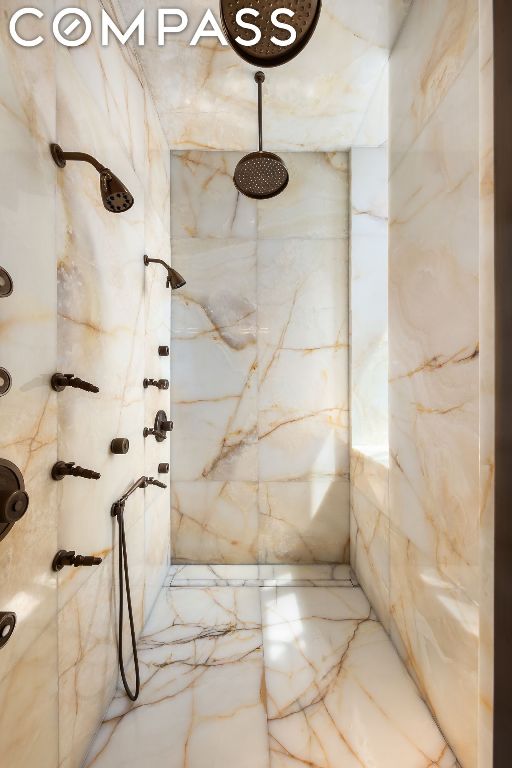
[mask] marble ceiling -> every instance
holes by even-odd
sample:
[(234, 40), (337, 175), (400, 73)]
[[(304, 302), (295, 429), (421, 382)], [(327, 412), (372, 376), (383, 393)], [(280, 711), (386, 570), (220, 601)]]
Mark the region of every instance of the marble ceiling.
[[(345, 149), (351, 146), (380, 144), (386, 135), (386, 61), (413, 0), (325, 0), (317, 29), (309, 45), (298, 57), (283, 66), (268, 70), (264, 91), (264, 144), (275, 151), (328, 151)], [(160, 0), (122, 0), (122, 14), (129, 23), (143, 7), (146, 12), (146, 38), (144, 46), (136, 49), (154, 98), (171, 149), (251, 150), (257, 146), (256, 87), (252, 77), (255, 68), (241, 60), (229, 46), (223, 47), (216, 38), (203, 38), (195, 48), (189, 45), (195, 30), (208, 7), (219, 18), (217, 1), (191, 0), (183, 7), (189, 18), (188, 28), (181, 33), (168, 35), (164, 48), (157, 45), (156, 21)]]

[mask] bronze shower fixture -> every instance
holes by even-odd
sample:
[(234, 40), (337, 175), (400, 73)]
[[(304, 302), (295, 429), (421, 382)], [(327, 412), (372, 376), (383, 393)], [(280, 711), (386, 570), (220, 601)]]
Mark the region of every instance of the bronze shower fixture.
[[(220, 13), (223, 30), (228, 42), (239, 57), (255, 66), (274, 67), (288, 62), (302, 51), (313, 35), (320, 16), (321, 0), (288, 0), (285, 8), (279, 8), (280, 4), (271, 0), (220, 0)], [(260, 36), (254, 33), (256, 28)]]
[(166, 287), (171, 287), (172, 291), (178, 289), (184, 286), (186, 282), (184, 278), (180, 274), (161, 259), (154, 259), (144, 254), (144, 263), (146, 267), (151, 263), (156, 263), (162, 265), (167, 271), (167, 276)]
[(260, 200), (268, 199), (277, 196), (286, 189), (289, 181), (288, 171), (283, 161), (278, 155), (263, 150), (262, 123), (262, 85), (265, 80), (265, 74), (261, 71), (257, 71), (254, 76), (258, 91), (258, 116), (259, 138), (259, 150), (245, 155), (238, 163), (235, 169), (233, 180), (236, 188), (239, 192), (250, 198)]
[(121, 181), (113, 174), (111, 170), (105, 167), (89, 154), (78, 152), (64, 152), (58, 144), (53, 143), (49, 146), (54, 161), (59, 168), (65, 168), (67, 161), (77, 161), (86, 162), (92, 165), (97, 170), (100, 175), (100, 191), (104, 207), (110, 212), (117, 213), (123, 213), (130, 209), (134, 203), (134, 198)]

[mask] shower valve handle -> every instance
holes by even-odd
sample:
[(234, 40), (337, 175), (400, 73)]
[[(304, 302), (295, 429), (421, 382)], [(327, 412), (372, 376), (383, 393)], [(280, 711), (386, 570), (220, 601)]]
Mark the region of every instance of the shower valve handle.
[(67, 462), (59, 461), (53, 466), (51, 475), (54, 480), (59, 481), (68, 476), (81, 477), (87, 479), (92, 479), (96, 480), (101, 478), (101, 474), (91, 470), (76, 466), (74, 462)]
[(100, 392), (98, 387), (71, 374), (54, 373), (51, 380), (51, 385), (54, 390), (58, 392), (62, 391), (67, 387), (75, 388), (94, 393)]
[(102, 563), (102, 558), (94, 556), (78, 555), (73, 551), (60, 550), (55, 556), (52, 565), (52, 569), (57, 572), (66, 566), (75, 566), (73, 567), (98, 565)]
[(166, 379), (161, 379), (157, 380), (152, 378), (145, 378), (143, 381), (144, 388), (148, 388), (150, 386), (154, 386), (161, 390), (165, 390), (169, 389), (169, 381)]
[(154, 436), (157, 442), (162, 442), (166, 439), (167, 435), (166, 433), (173, 430), (173, 422), (167, 419), (165, 411), (161, 410), (157, 412), (153, 428), (145, 427), (143, 433), (144, 437)]

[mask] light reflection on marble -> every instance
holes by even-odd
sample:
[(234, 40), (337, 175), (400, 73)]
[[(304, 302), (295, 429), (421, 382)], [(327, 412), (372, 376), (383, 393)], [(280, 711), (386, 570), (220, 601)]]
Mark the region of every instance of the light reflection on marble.
[[(269, 73), (265, 86), (265, 145), (277, 151), (345, 149), (353, 144), (388, 59), (390, 50), (411, 4), (411, 0), (327, 0), (323, 6), (318, 26), (310, 42), (303, 52), (284, 67), (277, 67)], [(123, 9), (129, 22), (143, 6), (147, 15), (147, 42), (138, 52), (154, 94), (170, 146), (174, 149), (254, 150), (257, 146), (256, 91), (250, 67), (228, 47), (223, 47), (215, 38), (204, 39), (195, 47), (188, 46), (193, 34), (209, 3), (204, 0), (193, 0), (186, 7), (190, 25), (185, 31), (169, 36), (164, 47), (158, 47), (155, 33), (157, 0), (124, 0)], [(382, 115), (376, 110), (372, 115), (376, 127), (366, 131), (374, 133), (382, 123)], [(178, 77), (169, 78), (168, 72), (180, 72)]]
[(387, 146), (376, 148), (354, 148), (351, 152), (351, 201), (350, 280), (351, 316), (350, 373), (351, 433), (350, 501), (351, 507), (351, 561), (360, 582), (384, 626), (389, 629), (389, 601), (388, 426), (388, 178)]
[(269, 728), (272, 768), (287, 768), (293, 765), (312, 765), (330, 768), (373, 765), (385, 768), (420, 766), (451, 768), (456, 761), (384, 631), (375, 618), (368, 602), (360, 589), (279, 588), (262, 590), (262, 613)]
[[(289, 768), (298, 764), (326, 768), (374, 766), (381, 768), (457, 768), (457, 763), (359, 587), (296, 587), (240, 588), (224, 587), (163, 589), (139, 645), (143, 683), (140, 699), (132, 704), (121, 691), (115, 696), (86, 761), (87, 768), (131, 768), (150, 764), (156, 768), (203, 768), (206, 764), (252, 768)], [(226, 576), (226, 568), (214, 572)]]
[(268, 768), (267, 724), (265, 711), (263, 658), (259, 594), (257, 589), (163, 589), (139, 645), (142, 685), (141, 698), (133, 705), (122, 692), (114, 698), (86, 762), (87, 767), (120, 766), (127, 768), (151, 765), (155, 768), (202, 768), (208, 762), (218, 765), (248, 768)]
[(351, 319), (350, 373), (351, 381), (351, 441), (356, 450), (361, 446), (373, 446), (374, 451), (388, 445), (388, 197), (388, 172), (387, 147), (377, 148), (353, 149), (351, 153), (350, 250), (350, 297)]
[(465, 768), (477, 766), (478, 654), (478, 601), (480, 597), (479, 546), (479, 336), (478, 233), (479, 206), (478, 85), (478, 0), (446, 0), (434, 3), (422, 0), (414, 3), (391, 59), (390, 80), (390, 440), (391, 604), (393, 637), (437, 716), (440, 726)]

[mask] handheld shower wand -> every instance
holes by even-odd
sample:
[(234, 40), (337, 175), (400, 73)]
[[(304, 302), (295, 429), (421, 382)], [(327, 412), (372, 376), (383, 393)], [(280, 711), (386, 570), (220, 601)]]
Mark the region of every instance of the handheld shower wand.
[(54, 161), (59, 168), (65, 168), (67, 161), (77, 161), (86, 162), (92, 165), (97, 170), (100, 175), (100, 192), (104, 206), (109, 212), (118, 213), (122, 213), (130, 209), (134, 203), (134, 198), (121, 181), (107, 168), (90, 155), (82, 152), (64, 152), (58, 144), (53, 143), (49, 146)]
[[(111, 507), (111, 516), (117, 518), (119, 533), (119, 558), (118, 562), (119, 584), (119, 611), (118, 634), (118, 653), (120, 672), (124, 688), (128, 697), (134, 702), (138, 697), (140, 692), (140, 674), (136, 642), (131, 596), (124, 519), (125, 504), (129, 497), (139, 488), (145, 489), (149, 485), (154, 485), (166, 489), (166, 485), (152, 477), (143, 476), (136, 480), (132, 485)], [(124, 580), (126, 585), (126, 596), (129, 618), (132, 648), (135, 671), (135, 690), (131, 691), (126, 677), (123, 652)]]

